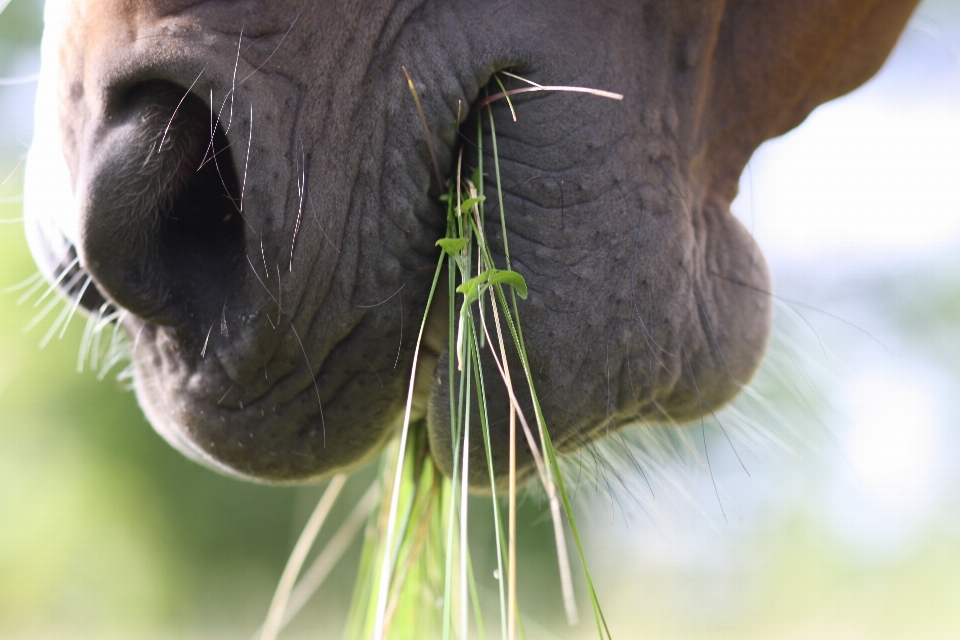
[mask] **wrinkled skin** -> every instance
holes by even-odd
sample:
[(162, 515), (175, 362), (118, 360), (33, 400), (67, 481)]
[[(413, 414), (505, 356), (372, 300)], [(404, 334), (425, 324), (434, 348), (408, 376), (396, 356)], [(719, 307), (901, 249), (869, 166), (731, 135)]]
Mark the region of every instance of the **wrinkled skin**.
[[(82, 305), (96, 311), (105, 300), (126, 311), (122, 325), (132, 340), (136, 395), (156, 430), (187, 455), (225, 472), (275, 483), (317, 479), (375, 456), (402, 418), (414, 350), (446, 220), (423, 129), (400, 67), (414, 77), (445, 181), (453, 171), (459, 146), (477, 130), (470, 119), (459, 136), (456, 115), (481, 98), (495, 71), (510, 70), (542, 84), (596, 87), (625, 94), (622, 102), (569, 93), (526, 94), (515, 99), (519, 120), (512, 123), (505, 101), (493, 104), (504, 176), (504, 207), (513, 268), (525, 276), (531, 295), (521, 306), (526, 345), (549, 429), (560, 450), (569, 450), (630, 423), (696, 420), (734, 398), (760, 364), (772, 323), (768, 272), (754, 241), (728, 210), (747, 159), (761, 142), (797, 126), (816, 105), (858, 87), (880, 67), (913, 9), (914, 0), (576, 0), (359, 0), (355, 2), (144, 0), (66, 0), (62, 34), (50, 23), (45, 42), (40, 111), (55, 103), (59, 115), (40, 121), (28, 179), (28, 235), (41, 268), (54, 279), (74, 257), (93, 281), (82, 294)], [(453, 466), (448, 424), (446, 324), (433, 318), (420, 353), (413, 417), (426, 416), (433, 456), (447, 472)], [(501, 479), (507, 470), (507, 405), (502, 387), (490, 385), (494, 469)], [(479, 438), (471, 442), (473, 486), (489, 486)], [(490, 215), (486, 227), (497, 259), (503, 261), (499, 215)], [(521, 476), (531, 473), (532, 456), (522, 440), (518, 445)], [(67, 293), (76, 298), (85, 279), (81, 276)], [(488, 359), (486, 380), (498, 380)]]

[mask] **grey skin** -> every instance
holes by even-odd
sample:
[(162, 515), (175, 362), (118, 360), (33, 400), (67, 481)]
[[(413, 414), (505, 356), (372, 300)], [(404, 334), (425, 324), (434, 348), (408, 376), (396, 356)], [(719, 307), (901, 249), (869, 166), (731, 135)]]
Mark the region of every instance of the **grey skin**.
[[(458, 133), (457, 113), (480, 100), (495, 71), (509, 70), (541, 84), (595, 87), (625, 94), (621, 102), (568, 92), (518, 95), (514, 123), (504, 101), (494, 103), (512, 264), (530, 286), (521, 308), (526, 345), (550, 434), (566, 452), (627, 424), (698, 421), (735, 397), (760, 364), (771, 327), (770, 281), (764, 261), (752, 238), (728, 210), (742, 169), (758, 144), (799, 124), (813, 108), (860, 85), (880, 67), (915, 6), (915, 0), (575, 0), (360, 0), (356, 2), (73, 0), (59, 56), (59, 126), (77, 208), (57, 215), (33, 213), (28, 233), (45, 272), (56, 274), (76, 255), (92, 282), (81, 302), (94, 310), (105, 300), (129, 311), (122, 325), (133, 342), (136, 395), (159, 433), (186, 454), (229, 474), (278, 483), (316, 479), (361, 463), (377, 454), (403, 415), (417, 332), (444, 234), (445, 216), (421, 123), (401, 69), (414, 77), (445, 182), (452, 174), (459, 148), (472, 149), (473, 119)], [(414, 417), (426, 416), (432, 455), (447, 473), (453, 467), (448, 418), (446, 327), (434, 317), (420, 356)], [(493, 466), (501, 484), (507, 472), (507, 397), (499, 384), (490, 384)], [(490, 487), (479, 437), (471, 442), (471, 485)], [(500, 266), (504, 266), (499, 215), (490, 215), (486, 230)], [(533, 459), (521, 435), (518, 447), (520, 475), (529, 478)], [(486, 380), (499, 379), (485, 351)]]

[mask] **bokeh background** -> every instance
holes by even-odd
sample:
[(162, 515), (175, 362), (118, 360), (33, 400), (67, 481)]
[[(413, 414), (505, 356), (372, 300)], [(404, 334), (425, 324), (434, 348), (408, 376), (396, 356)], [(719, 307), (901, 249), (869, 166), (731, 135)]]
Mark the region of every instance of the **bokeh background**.
[[(960, 248), (960, 1), (927, 0), (881, 73), (859, 91), (818, 109), (799, 129), (761, 147), (744, 174), (734, 211), (764, 247), (776, 281), (777, 327), (769, 357), (750, 393), (710, 422), (690, 429), (691, 454), (646, 479), (623, 462), (598, 469), (589, 456), (577, 493), (588, 558), (616, 638), (960, 638)], [(75, 320), (65, 336), (39, 348), (56, 312), (34, 322), (44, 307), (14, 288), (35, 274), (20, 224), (23, 162), (32, 134), (32, 113), (42, 20), (41, 0), (0, 0), (0, 385), (0, 637), (9, 640), (59, 638), (248, 638), (261, 622), (284, 561), (323, 487), (271, 488), (226, 479), (184, 460), (153, 433), (116, 368), (100, 380), (95, 372), (76, 373), (83, 322)], [(560, 608), (549, 520), (532, 491), (522, 509), (521, 569), (528, 638), (591, 638), (591, 624), (566, 628)], [(357, 548), (353, 548), (285, 637), (337, 637), (352, 586)], [(491, 539), (478, 527), (474, 549), (480, 587), (491, 599), (497, 584), (485, 565)], [(370, 480), (369, 471), (349, 483), (339, 518)]]

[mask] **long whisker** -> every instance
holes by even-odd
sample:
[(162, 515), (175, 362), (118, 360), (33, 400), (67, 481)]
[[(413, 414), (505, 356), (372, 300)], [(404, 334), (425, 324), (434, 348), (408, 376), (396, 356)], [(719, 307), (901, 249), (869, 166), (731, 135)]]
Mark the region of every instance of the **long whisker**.
[(308, 193), (307, 196), (309, 202), (315, 218), (319, 227), (325, 238), (330, 244), (338, 254), (341, 253), (340, 249), (333, 242), (329, 237), (326, 232), (323, 226), (320, 222), (315, 206), (312, 200), (312, 194)]
[(306, 189), (306, 158), (302, 140), (302, 137), (300, 141), (302, 159), (301, 172), (298, 178), (298, 182), (299, 200), (297, 217), (291, 245), (289, 271), (292, 272), (292, 266), (296, 241), (302, 218), (304, 196)]
[(284, 34), (274, 51), (257, 67), (241, 80), (239, 84), (243, 84), (248, 79), (262, 68), (277, 52), (296, 24), (308, 3), (308, 0), (305, 0), (297, 14), (291, 23), (289, 28)]
[(245, 19), (241, 26), (240, 36), (239, 34), (235, 63), (232, 80), (232, 85), (230, 93), (230, 110), (228, 123), (224, 133), (228, 133), (232, 124), (234, 101), (236, 86), (236, 78), (239, 61), (240, 52), (245, 24)]
[(366, 309), (374, 308), (384, 304), (400, 293), (400, 291), (406, 286), (403, 283), (395, 292), (385, 299), (380, 302), (370, 305), (351, 305), (357, 308)]
[(62, 339), (73, 317), (80, 305), (82, 299), (87, 289), (92, 282), (92, 278), (88, 276), (74, 300), (69, 316), (66, 323), (60, 333), (57, 339)]
[(100, 348), (100, 343), (102, 334), (102, 330), (97, 330), (96, 327), (100, 324), (110, 305), (109, 301), (100, 306), (92, 334), (93, 338), (90, 354), (90, 366), (91, 370), (95, 371), (99, 370), (99, 365), (101, 353)]
[(45, 348), (62, 324), (70, 311), (70, 305), (64, 304), (63, 309), (42, 339), (39, 344), (39, 348), (41, 349)]
[[(272, 293), (260, 277), (252, 263), (250, 259), (249, 255), (245, 255), (249, 264), (257, 279), (270, 297), (277, 304), (279, 310), (279, 303)], [(277, 328), (276, 325), (270, 317), (269, 313), (265, 313), (266, 317), (274, 330)], [(279, 319), (279, 312), (278, 314), (278, 321)]]
[(43, 275), (38, 269), (38, 271), (21, 282), (6, 288), (0, 290), (0, 294), (12, 293), (29, 286), (34, 283), (39, 279), (42, 279)]
[(249, 130), (248, 145), (244, 167), (244, 171), (241, 190), (240, 201), (240, 212), (243, 213), (245, 186), (247, 178), (249, 160), (252, 142), (253, 118), (253, 106), (251, 102), (250, 109), (250, 119)]
[(173, 121), (183, 103), (190, 94), (193, 88), (202, 75), (205, 70), (206, 66), (204, 66), (200, 73), (184, 94), (174, 111), (165, 129), (157, 150), (158, 155), (161, 152), (169, 131)]
[(321, 398), (319, 392), (319, 388), (311, 366), (309, 360), (308, 356), (301, 339), (291, 319), (287, 320), (299, 344), (312, 379), (319, 405), (323, 435), (323, 445), (325, 449), (326, 440), (325, 423)]
[(34, 307), (39, 306), (57, 287), (61, 282), (79, 262), (79, 257), (77, 257), (63, 269), (55, 281), (51, 284), (46, 292), (34, 303)]
[(90, 350), (93, 333), (93, 329), (96, 323), (96, 316), (92, 314), (88, 316), (86, 325), (81, 339), (77, 362), (77, 373), (83, 373), (86, 360)]
[(33, 296), (46, 282), (42, 275), (38, 272), (39, 279), (23, 294), (17, 299), (16, 303), (17, 307), (21, 305)]
[(22, 333), (27, 333), (44, 319), (56, 305), (62, 302), (60, 298), (54, 297), (24, 328)]

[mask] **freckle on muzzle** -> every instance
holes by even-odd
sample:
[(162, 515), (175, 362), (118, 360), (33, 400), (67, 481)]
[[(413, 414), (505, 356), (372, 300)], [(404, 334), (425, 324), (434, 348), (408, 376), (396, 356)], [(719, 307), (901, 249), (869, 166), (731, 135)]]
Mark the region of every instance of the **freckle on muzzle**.
[(244, 225), (240, 207), (241, 190), (223, 126), (211, 119), (209, 108), (198, 97), (173, 83), (154, 81), (137, 84), (109, 106), (95, 141), (86, 151), (78, 181), (80, 200), (80, 240), (78, 250), (82, 263), (103, 295), (150, 323), (176, 326), (192, 315), (210, 315), (239, 285), (241, 264), (244, 253)]

